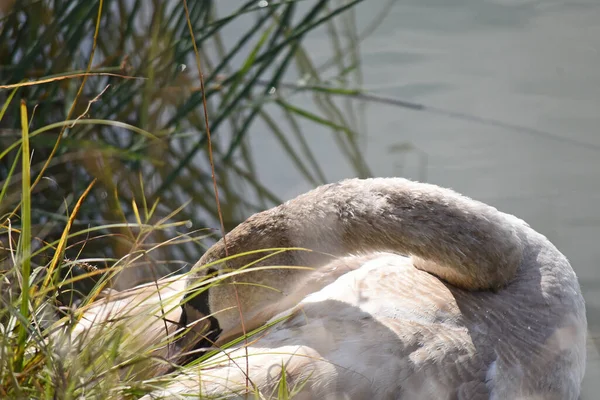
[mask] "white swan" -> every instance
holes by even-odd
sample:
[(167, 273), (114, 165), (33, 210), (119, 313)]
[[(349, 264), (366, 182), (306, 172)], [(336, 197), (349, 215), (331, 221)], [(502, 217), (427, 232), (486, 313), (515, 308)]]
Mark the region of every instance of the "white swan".
[[(256, 249), (279, 247), (306, 247), (315, 252), (294, 251), (282, 253), (254, 265), (315, 266), (314, 272), (301, 269), (267, 269), (240, 275), (210, 289), (207, 296), (192, 297), (184, 307), (190, 312), (213, 313), (222, 332), (217, 346), (241, 334), (240, 305), (246, 331), (290, 315), (250, 342), (247, 350), (241, 345), (218, 356), (208, 369), (184, 368), (165, 389), (151, 393), (146, 398), (197, 398), (201, 395), (243, 398), (249, 382), (267, 398), (274, 392), (284, 366), (288, 388), (296, 385), (295, 399), (516, 399), (577, 400), (585, 368), (586, 320), (584, 303), (576, 276), (566, 258), (545, 238), (521, 220), (447, 189), (396, 178), (354, 179), (320, 187), (270, 210), (254, 215), (226, 236), (229, 256)], [(201, 258), (196, 267), (197, 276), (204, 274), (202, 266), (225, 257), (225, 245), (222, 239)], [(218, 265), (217, 275), (258, 260), (262, 254), (237, 258)], [(248, 381), (245, 375), (248, 351)]]
[[(70, 335), (55, 335), (84, 349), (92, 337), (125, 328), (129, 340), (120, 346), (123, 361), (152, 344), (154, 357), (134, 368), (139, 378), (165, 373), (164, 365), (151, 362), (160, 359), (179, 360), (182, 351), (195, 344), (209, 321), (201, 317), (213, 313), (213, 330), (222, 330), (217, 346), (241, 335), (240, 304), (246, 331), (287, 317), (250, 341), (247, 351), (241, 344), (210, 359), (210, 368), (183, 367), (168, 386), (150, 394), (146, 398), (197, 398), (201, 395), (243, 398), (249, 384), (268, 399), (280, 380), (283, 365), (288, 386), (295, 394), (294, 399), (577, 399), (584, 373), (586, 330), (585, 306), (575, 274), (564, 256), (543, 236), (518, 219), (444, 188), (400, 179), (355, 179), (321, 187), (277, 207), (255, 215), (227, 235), (228, 255), (272, 247), (305, 247), (315, 251), (288, 251), (261, 261), (262, 254), (240, 257), (217, 265), (217, 276), (257, 261), (254, 266), (309, 266), (315, 269), (263, 269), (228, 279), (199, 296), (189, 298), (183, 309), (177, 306), (184, 298), (185, 276), (177, 276), (111, 296), (93, 304)], [(186, 283), (192, 289), (199, 275), (206, 273), (204, 266), (225, 257), (224, 241), (218, 242), (201, 259), (195, 267), (196, 275)], [(179, 342), (165, 346), (166, 337), (199, 319), (200, 323)], [(248, 381), (246, 377), (246, 350), (248, 354)]]

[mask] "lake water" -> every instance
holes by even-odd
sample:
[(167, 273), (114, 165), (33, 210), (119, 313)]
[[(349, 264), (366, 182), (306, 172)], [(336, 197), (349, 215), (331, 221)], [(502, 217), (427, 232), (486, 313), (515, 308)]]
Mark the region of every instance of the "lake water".
[[(365, 29), (384, 9), (386, 17), (359, 45), (361, 83), (353, 83), (373, 93), (416, 102), (438, 110), (459, 113), (490, 120), (486, 123), (434, 112), (410, 110), (376, 103), (353, 101), (350, 118), (355, 118), (361, 150), (372, 175), (381, 176), (398, 175), (446, 186), (521, 217), (547, 236), (568, 256), (580, 279), (586, 300), (591, 337), (600, 337), (600, 246), (598, 242), (600, 235), (600, 134), (600, 1), (452, 0), (397, 0), (387, 9), (388, 1), (371, 0), (358, 5), (354, 15), (358, 31)], [(287, 199), (311, 188), (261, 124), (253, 125), (250, 137), (260, 181), (282, 198)], [(307, 121), (301, 126), (328, 181), (357, 175), (333, 140), (331, 131)], [(590, 340), (587, 373), (583, 388), (582, 399), (596, 399), (600, 384), (600, 360), (594, 343)], [(332, 54), (331, 41), (326, 31), (321, 29), (308, 36), (304, 48), (316, 64), (326, 61)], [(294, 104), (319, 111), (309, 95), (293, 95)], [(223, 1), (218, 8), (225, 10), (237, 2)], [(492, 121), (519, 126), (524, 129), (502, 127)], [(297, 77), (292, 73), (287, 78), (293, 82)]]

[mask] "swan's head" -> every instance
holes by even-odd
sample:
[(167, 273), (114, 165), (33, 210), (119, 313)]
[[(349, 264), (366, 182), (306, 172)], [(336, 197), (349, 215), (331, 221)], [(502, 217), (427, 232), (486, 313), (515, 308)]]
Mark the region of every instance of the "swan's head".
[(188, 294), (184, 302), (184, 310), (209, 316), (212, 325), (211, 331), (220, 333), (220, 335), (213, 333), (212, 340), (219, 336), (221, 340), (261, 326), (277, 313), (284, 300), (293, 294), (299, 284), (312, 269), (299, 267), (297, 257), (286, 255), (282, 253), (263, 259), (268, 253), (259, 253), (221, 260), (225, 257), (223, 247), (218, 243), (209, 250), (193, 268), (187, 283)]

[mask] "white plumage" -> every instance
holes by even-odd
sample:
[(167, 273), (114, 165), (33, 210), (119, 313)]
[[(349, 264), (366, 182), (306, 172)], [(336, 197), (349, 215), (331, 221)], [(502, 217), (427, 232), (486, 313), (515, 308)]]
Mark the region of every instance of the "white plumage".
[[(184, 307), (189, 312), (212, 312), (223, 330), (216, 344), (221, 345), (241, 334), (240, 310), (235, 309), (239, 298), (246, 329), (251, 330), (270, 321), (275, 325), (250, 339), (247, 349), (241, 344), (216, 355), (200, 367), (182, 367), (165, 388), (149, 394), (146, 398), (198, 398), (202, 396), (245, 398), (246, 390), (258, 390), (265, 399), (275, 395), (284, 366), (288, 388), (295, 394), (294, 399), (350, 399), (457, 400), (510, 399), (577, 400), (585, 367), (586, 320), (585, 307), (578, 281), (567, 259), (544, 237), (517, 218), (446, 189), (396, 178), (365, 180), (349, 180), (319, 188), (247, 220), (227, 235), (228, 252), (222, 240), (210, 249), (198, 263), (188, 285), (192, 285), (209, 264), (218, 276), (254, 261), (256, 266), (308, 266), (316, 269), (261, 270), (227, 279), (209, 291), (207, 300), (193, 299)], [(282, 253), (264, 261), (257, 255), (218, 264), (223, 255), (275, 247), (306, 247), (315, 251)], [(243, 284), (257, 281), (261, 286)]]

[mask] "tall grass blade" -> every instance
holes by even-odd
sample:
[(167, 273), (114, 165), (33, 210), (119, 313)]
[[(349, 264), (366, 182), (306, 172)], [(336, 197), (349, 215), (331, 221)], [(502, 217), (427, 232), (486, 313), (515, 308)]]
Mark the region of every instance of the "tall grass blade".
[(65, 248), (66, 248), (67, 239), (75, 218), (84, 200), (87, 196), (94, 185), (97, 179), (94, 179), (89, 185), (82, 195), (79, 198), (73, 210), (63, 231), (62, 235), (54, 252), (54, 255), (47, 272), (44, 282), (43, 287), (45, 288), (49, 286), (50, 280), (53, 276), (56, 268), (58, 264), (63, 257)]
[[(31, 192), (29, 130), (29, 123), (26, 103), (22, 99), (20, 108), (22, 135), (22, 181), (21, 220), (20, 251), (18, 259), (21, 263), (21, 297), (20, 312), (23, 319), (28, 321), (30, 316), (29, 309), (29, 300), (30, 290), (29, 283), (31, 272)], [(23, 368), (23, 360), (28, 333), (28, 328), (25, 322), (19, 323), (19, 331), (14, 368), (15, 372), (21, 372)]]

